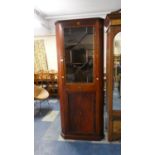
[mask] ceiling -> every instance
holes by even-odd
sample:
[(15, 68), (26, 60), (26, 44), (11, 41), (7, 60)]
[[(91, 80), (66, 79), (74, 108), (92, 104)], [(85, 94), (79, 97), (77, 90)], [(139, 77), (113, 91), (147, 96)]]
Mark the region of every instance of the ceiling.
[(105, 13), (117, 10), (121, 8), (121, 0), (35, 0), (34, 8), (41, 13), (44, 18), (47, 19), (57, 18), (61, 16), (73, 15), (88, 14), (98, 14), (100, 13), (105, 14)]
[(57, 20), (76, 19), (81, 18), (85, 18), (98, 17), (105, 18), (106, 14), (117, 10), (121, 8), (121, 0), (35, 0), (34, 3), (35, 16), (34, 17), (34, 28), (35, 36), (47, 35), (51, 35), (51, 34), (55, 35), (55, 23)]

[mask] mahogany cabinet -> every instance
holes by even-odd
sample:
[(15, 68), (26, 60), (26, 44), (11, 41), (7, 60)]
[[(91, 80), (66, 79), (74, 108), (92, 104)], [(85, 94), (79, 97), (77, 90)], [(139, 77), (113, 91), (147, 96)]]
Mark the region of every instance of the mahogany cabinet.
[(106, 63), (106, 98), (108, 109), (108, 139), (109, 141), (116, 140), (120, 140), (121, 138), (121, 13), (119, 9), (118, 11), (108, 14), (105, 21), (105, 25), (107, 28), (107, 44)]
[(104, 23), (103, 19), (97, 18), (91, 18), (89, 19), (80, 19), (72, 20), (58, 21), (55, 23), (56, 27), (56, 40), (57, 44), (58, 66), (58, 82), (60, 102), (61, 122), (61, 134), (64, 138), (71, 139), (97, 140), (103, 139), (103, 90), (102, 92), (103, 86), (103, 29)]

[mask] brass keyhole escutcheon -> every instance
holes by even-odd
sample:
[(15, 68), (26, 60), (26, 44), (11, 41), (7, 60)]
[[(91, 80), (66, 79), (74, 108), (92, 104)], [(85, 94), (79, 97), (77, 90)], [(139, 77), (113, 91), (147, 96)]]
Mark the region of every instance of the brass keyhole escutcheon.
[(80, 24), (80, 22), (75, 23), (79, 26)]
[(98, 76), (97, 78), (96, 76), (96, 80), (99, 80)]

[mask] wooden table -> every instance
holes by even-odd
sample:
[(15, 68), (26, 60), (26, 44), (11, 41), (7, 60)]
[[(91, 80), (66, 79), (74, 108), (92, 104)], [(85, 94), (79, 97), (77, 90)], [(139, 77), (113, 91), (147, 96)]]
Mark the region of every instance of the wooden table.
[(34, 80), (35, 84), (42, 83), (48, 83), (52, 81), (57, 81), (57, 73), (58, 75), (57, 71), (51, 71), (47, 72), (40, 72), (34, 73)]
[(56, 96), (57, 98), (58, 94), (58, 75), (57, 71), (51, 70), (53, 71), (45, 71), (35, 72), (34, 75), (34, 84), (38, 86), (40, 85), (41, 86), (47, 90), (48, 90), (49, 94), (49, 96)]

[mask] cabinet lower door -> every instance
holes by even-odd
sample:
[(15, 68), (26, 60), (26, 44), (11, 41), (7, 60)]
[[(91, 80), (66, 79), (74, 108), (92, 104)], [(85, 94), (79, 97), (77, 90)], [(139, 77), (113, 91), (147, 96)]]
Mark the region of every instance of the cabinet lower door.
[[(66, 106), (65, 111), (66, 109), (66, 115), (63, 116), (66, 117), (65, 122), (65, 133), (61, 134), (66, 138), (77, 139), (99, 140), (103, 138), (103, 121), (102, 110), (97, 109), (100, 108), (96, 106), (96, 92), (87, 92), (83, 91), (79, 92), (78, 91), (76, 92), (66, 92), (65, 99), (66, 97)], [(99, 120), (100, 116), (102, 118)]]
[(86, 92), (82, 93), (80, 92), (76, 92), (78, 93), (68, 93), (68, 128), (69, 126), (68, 130), (69, 132), (75, 134), (73, 133), (80, 134), (93, 134), (95, 133), (96, 125), (95, 117), (96, 113), (95, 104), (95, 93), (90, 93)]

